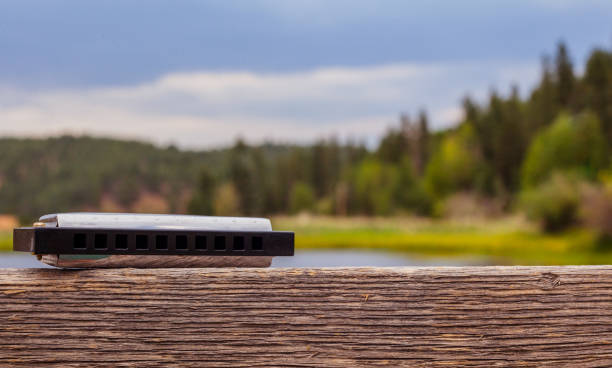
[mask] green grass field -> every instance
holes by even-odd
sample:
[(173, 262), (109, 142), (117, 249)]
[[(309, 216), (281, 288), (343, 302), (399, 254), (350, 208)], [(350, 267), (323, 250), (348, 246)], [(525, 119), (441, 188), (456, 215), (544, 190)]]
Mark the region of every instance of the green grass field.
[(305, 217), (278, 217), (273, 219), (274, 228), (281, 230), (292, 230), (296, 232), (296, 245), (298, 249), (362, 249), (401, 252), (423, 256), (447, 257), (460, 256), (476, 256), (488, 258), (492, 264), (608, 264), (612, 262), (612, 251), (603, 249), (596, 244), (596, 236), (585, 230), (575, 230), (557, 235), (542, 234), (531, 225), (516, 217), (486, 221), (454, 221), (405, 218), (343, 218)]
[[(487, 221), (463, 221), (433, 220), (413, 218), (368, 218), (362, 217), (346, 218), (298, 216), (296, 217), (276, 217), (272, 219), (275, 230), (291, 230), (296, 232), (296, 247), (303, 250), (312, 249), (361, 249), (407, 253), (421, 256), (444, 257), (458, 257), (475, 256), (487, 258), (491, 264), (612, 264), (612, 249), (604, 249), (597, 245), (595, 236), (588, 231), (579, 229), (556, 235), (541, 234), (536, 228), (517, 217), (512, 217)], [(12, 233), (0, 231), (0, 250), (9, 252), (12, 248)]]
[(6, 231), (0, 231), (0, 251), (8, 251), (12, 250), (12, 232)]

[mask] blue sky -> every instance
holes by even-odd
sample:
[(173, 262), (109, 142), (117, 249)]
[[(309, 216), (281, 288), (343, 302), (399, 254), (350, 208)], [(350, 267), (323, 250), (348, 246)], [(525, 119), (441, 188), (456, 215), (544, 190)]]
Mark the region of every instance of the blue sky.
[(402, 112), (415, 113), (422, 107), (430, 112), (434, 126), (439, 128), (455, 124), (460, 117), (459, 101), (466, 92), (482, 99), (492, 87), (506, 91), (515, 82), (525, 93), (537, 80), (541, 55), (553, 52), (556, 41), (565, 40), (576, 64), (581, 65), (592, 48), (612, 46), (612, 2), (598, 1), (343, 1), (71, 1), (0, 1), (0, 133), (15, 135), (93, 134), (146, 139), (162, 144), (173, 143), (188, 147), (223, 146), (239, 136), (255, 142), (268, 138), (300, 142), (331, 135), (374, 141)]

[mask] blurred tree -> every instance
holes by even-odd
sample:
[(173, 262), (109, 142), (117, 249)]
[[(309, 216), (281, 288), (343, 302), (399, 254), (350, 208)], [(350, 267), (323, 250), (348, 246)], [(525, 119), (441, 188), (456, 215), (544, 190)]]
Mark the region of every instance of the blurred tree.
[(312, 166), (310, 163), (310, 155), (307, 149), (300, 147), (294, 147), (286, 154), (278, 158), (274, 165), (276, 168), (276, 177), (274, 180), (275, 197), (277, 202), (277, 211), (282, 212), (286, 212), (290, 207), (290, 191), (296, 181), (303, 181), (308, 182), (312, 176), (310, 173)]
[(476, 148), (480, 149), (483, 159), (489, 162), (493, 161), (495, 153), (495, 140), (494, 138), (497, 120), (498, 116), (496, 107), (500, 105), (498, 94), (492, 91), (489, 98), (489, 106), (478, 114), (476, 120), (466, 120), (474, 129), (475, 138), (477, 142)]
[(422, 175), (423, 174), (429, 158), (430, 144), (430, 136), (428, 118), (425, 110), (421, 110), (419, 114), (418, 125), (415, 138), (414, 138), (412, 155), (413, 159), (413, 164), (418, 175)]
[(392, 165), (381, 162), (375, 159), (366, 159), (356, 168), (355, 181), (355, 199), (361, 213), (372, 215), (390, 215), (396, 207), (394, 199), (394, 195), (397, 191), (399, 180), (397, 169)]
[(346, 216), (352, 208), (352, 204), (351, 197), (350, 185), (345, 181), (340, 181), (336, 187), (333, 197), (333, 201), (334, 211), (336, 215), (342, 216)]
[(270, 213), (274, 210), (276, 201), (274, 190), (272, 183), (274, 175), (263, 150), (261, 147), (252, 147), (249, 155), (251, 160), (251, 179), (254, 186), (250, 189), (255, 193), (254, 198), (255, 202), (253, 206), (253, 213), (259, 215)]
[(520, 205), (525, 211), (529, 219), (539, 222), (543, 230), (547, 232), (555, 232), (563, 230), (577, 222), (578, 218), (578, 210), (580, 202), (579, 185), (579, 181), (575, 176), (556, 173), (552, 177), (536, 186), (522, 192), (520, 198)]
[(548, 57), (544, 57), (542, 61), (542, 76), (539, 85), (532, 92), (527, 108), (527, 113), (528, 129), (526, 131), (529, 140), (542, 128), (551, 124), (559, 112), (560, 108), (558, 103), (557, 90), (555, 83), (555, 79), (550, 61)]
[(561, 106), (567, 108), (571, 105), (575, 84), (575, 79), (573, 71), (573, 66), (569, 56), (567, 48), (564, 42), (559, 42), (557, 49), (557, 52), (555, 60), (556, 64), (556, 74), (558, 90), (558, 99)]
[(488, 168), (482, 169), (480, 173), (489, 177), (481, 180), (481, 188), (486, 194), (494, 191), (490, 183), (497, 182), (497, 194), (505, 194), (515, 191), (518, 186), (518, 173), (527, 144), (526, 123), (517, 87), (513, 87), (510, 96), (506, 101), (495, 92), (491, 92), (487, 108), (477, 112), (469, 100), (464, 101), (464, 107), (466, 114), (476, 120), (469, 122), (474, 125), (475, 139), (475, 147), (480, 150), (483, 159)]
[(419, 113), (419, 117), (417, 121), (412, 121), (407, 114), (400, 115), (400, 124), (399, 129), (395, 128), (390, 128), (380, 142), (377, 152), (378, 158), (384, 162), (390, 163), (398, 165), (404, 161), (406, 157), (410, 157), (415, 171), (419, 174), (422, 174), (426, 165), (429, 156), (430, 144), (430, 137), (427, 114), (424, 110)]
[(589, 113), (583, 113), (573, 117), (563, 112), (552, 125), (540, 133), (534, 140), (530, 147), (522, 168), (522, 187), (527, 188), (532, 187), (546, 180), (554, 171), (577, 171), (587, 178), (594, 179), (600, 169), (604, 168), (607, 162), (607, 147), (601, 131), (599, 120), (596, 115)]
[(229, 178), (235, 189), (239, 211), (247, 215), (252, 213), (255, 206), (255, 196), (253, 184), (252, 169), (250, 165), (248, 154), (248, 147), (245, 142), (240, 139), (238, 139), (229, 154)]
[(429, 215), (431, 212), (431, 205), (432, 205), (430, 197), (426, 191), (422, 180), (418, 177), (414, 171), (413, 162), (406, 157), (398, 167), (398, 181), (396, 191), (392, 196), (397, 208), (421, 215)]
[(332, 191), (340, 175), (342, 163), (340, 148), (337, 140), (334, 138), (328, 141), (322, 140), (317, 141), (312, 148), (311, 175), (311, 179), (315, 192), (318, 197), (323, 197)]
[(111, 191), (116, 193), (116, 198), (121, 205), (125, 207), (129, 207), (132, 203), (136, 201), (138, 197), (140, 191), (139, 184), (135, 179), (130, 177), (122, 178), (118, 179), (116, 184), (110, 184), (112, 187)]
[[(139, 142), (68, 136), (46, 139), (22, 139), (0, 138), (0, 212), (14, 213), (27, 222), (44, 212), (86, 210), (100, 208), (127, 211), (139, 208), (153, 208), (180, 212), (209, 213), (215, 210), (253, 215), (289, 212), (306, 197), (308, 187), (312, 193), (312, 208), (324, 213), (349, 214), (389, 214), (401, 211), (430, 213), (432, 203), (458, 191), (477, 191), (475, 195), (496, 196), (497, 203), (509, 204), (520, 187), (533, 188), (548, 180), (554, 171), (573, 171), (594, 181), (598, 170), (607, 165), (608, 146), (612, 143), (612, 52), (598, 48), (592, 52), (586, 65), (584, 76), (576, 75), (566, 45), (559, 42), (553, 62), (543, 58), (540, 82), (526, 100), (521, 98), (516, 87), (507, 97), (493, 92), (481, 106), (467, 96), (463, 102), (464, 117), (458, 127), (430, 132), (427, 116), (423, 110), (416, 119), (401, 114), (399, 124), (389, 129), (374, 152), (369, 151), (363, 142), (340, 143), (335, 138), (319, 140), (311, 145), (282, 145), (267, 143), (252, 147), (239, 139), (233, 147), (202, 152), (182, 151), (172, 146), (165, 148)], [(228, 205), (216, 205), (216, 193), (222, 193)], [(562, 110), (575, 116), (559, 115)], [(214, 182), (225, 183), (222, 190)]]
[(464, 120), (474, 122), (480, 120), (480, 110), (478, 105), (474, 102), (470, 96), (465, 96), (462, 102), (463, 112), (464, 116)]
[(237, 216), (243, 214), (240, 211), (240, 198), (238, 192), (233, 184), (228, 182), (221, 185), (215, 191), (213, 203), (214, 214), (218, 216)]
[(606, 135), (608, 142), (612, 142), (612, 53), (597, 49), (592, 52), (587, 62), (584, 80), (586, 86), (587, 104), (598, 116), (602, 124), (602, 128)]
[(429, 162), (425, 174), (425, 187), (428, 193), (435, 199), (440, 199), (453, 192), (457, 191), (473, 189), (476, 180), (483, 163), (478, 151), (477, 142), (472, 125), (468, 123), (464, 123), (458, 131), (448, 134), (443, 140)]
[(188, 207), (188, 212), (192, 214), (211, 215), (213, 212), (213, 201), (216, 183), (214, 178), (208, 169), (204, 168), (200, 172), (199, 181)]
[(238, 140), (229, 153), (229, 178), (237, 191), (238, 197), (239, 208), (242, 213), (246, 215), (252, 215), (264, 213), (266, 206), (266, 197), (268, 180), (266, 176), (266, 163), (260, 149), (249, 147), (243, 140)]
[(301, 182), (295, 182), (292, 188), (290, 203), (290, 210), (292, 214), (298, 213), (304, 211), (312, 211), (315, 201), (315, 197), (314, 192), (311, 187), (307, 183)]
[(377, 149), (377, 155), (380, 160), (384, 162), (396, 164), (402, 161), (403, 157), (410, 154), (410, 144), (408, 134), (408, 130), (411, 129), (411, 123), (410, 118), (404, 114), (400, 116), (400, 125), (399, 129), (391, 127), (383, 137)]
[(526, 128), (522, 106), (518, 93), (518, 89), (515, 85), (508, 100), (502, 103), (498, 100), (492, 103), (491, 109), (493, 114), (497, 115), (498, 125), (494, 132), (494, 146), (493, 169), (497, 178), (501, 181), (504, 191), (508, 191), (512, 192), (519, 188), (519, 172), (527, 145)]

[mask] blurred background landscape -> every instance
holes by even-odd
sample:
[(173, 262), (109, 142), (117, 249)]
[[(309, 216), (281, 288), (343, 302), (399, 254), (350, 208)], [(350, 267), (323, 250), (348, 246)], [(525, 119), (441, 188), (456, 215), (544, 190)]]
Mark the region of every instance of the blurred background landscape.
[(341, 264), (353, 265), (450, 264), (604, 264), (612, 263), (612, 31), (612, 6), (605, 2), (482, 2), (419, 4), (399, 2), (293, 2), (259, 1), (246, 3), (204, 2), (123, 2), (86, 5), (80, 2), (8, 2), (2, 4), (0, 50), (0, 195), (0, 250), (12, 250), (11, 228), (32, 222), (42, 214), (73, 211), (136, 212), (260, 216), (272, 217), (274, 229), (295, 231), (298, 255), (318, 254), (309, 265), (329, 265), (335, 255)]

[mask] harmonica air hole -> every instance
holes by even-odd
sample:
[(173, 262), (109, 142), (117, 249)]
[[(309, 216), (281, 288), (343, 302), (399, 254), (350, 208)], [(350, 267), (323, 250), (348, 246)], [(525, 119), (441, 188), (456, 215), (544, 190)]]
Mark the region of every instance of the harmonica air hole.
[(147, 235), (136, 235), (136, 249), (139, 250), (147, 250), (148, 248), (148, 239)]
[(195, 249), (198, 250), (206, 250), (207, 248), (207, 240), (206, 236), (196, 236), (195, 239)]
[(156, 235), (155, 239), (156, 241), (156, 246), (155, 244), (156, 249), (161, 250), (168, 249), (168, 236), (166, 235)]
[(128, 236), (125, 234), (117, 234), (115, 237), (115, 249), (118, 249), (123, 250), (128, 249)]
[(107, 235), (105, 234), (95, 234), (94, 239), (94, 248), (97, 249), (106, 249), (107, 247)]
[(244, 237), (242, 236), (235, 236), (233, 239), (233, 250), (238, 251), (244, 251), (245, 249), (244, 241)]
[(257, 251), (262, 251), (263, 249), (263, 241), (262, 237), (258, 236), (253, 236), (255, 237), (252, 237), (251, 249)]
[(76, 233), (78, 234), (74, 234), (73, 243), (73, 248), (76, 249), (87, 249), (86, 234), (82, 233)]
[(224, 236), (215, 236), (214, 239), (214, 249), (220, 251), (225, 250), (226, 248), (226, 237)]
[(175, 239), (175, 248), (181, 250), (181, 249), (184, 250), (188, 248), (187, 237), (186, 235), (177, 235)]

